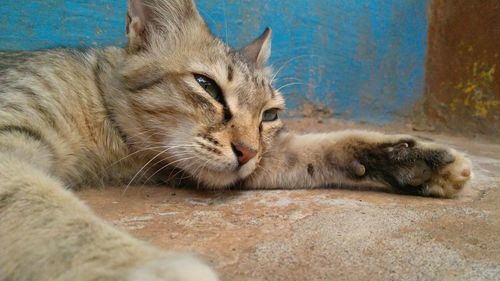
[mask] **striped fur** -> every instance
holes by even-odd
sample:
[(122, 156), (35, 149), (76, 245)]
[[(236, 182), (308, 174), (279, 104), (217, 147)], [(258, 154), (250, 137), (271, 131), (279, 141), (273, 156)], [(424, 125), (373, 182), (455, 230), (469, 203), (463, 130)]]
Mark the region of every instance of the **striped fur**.
[[(27, 53), (0, 53), (0, 250), (0, 280), (181, 280), (218, 280), (208, 266), (192, 256), (160, 251), (114, 228), (97, 217), (66, 188), (112, 184), (142, 183), (168, 180), (173, 169), (179, 169), (204, 186), (216, 188), (238, 185), (245, 188), (308, 188), (347, 183), (376, 182), (390, 185), (402, 191), (424, 195), (451, 197), (461, 190), (470, 177), (470, 162), (460, 153), (434, 144), (418, 142), (408, 136), (391, 136), (370, 132), (343, 132), (301, 136), (285, 131), (280, 119), (262, 122), (263, 112), (270, 109), (284, 110), (284, 98), (272, 85), (272, 72), (265, 64), (270, 52), (270, 29), (242, 50), (234, 50), (212, 36), (191, 0), (129, 0), (127, 23), (128, 46), (123, 49), (114, 47), (81, 51), (60, 49)], [(195, 80), (194, 74), (206, 76), (216, 82), (224, 96), (216, 100)], [(242, 145), (255, 152), (255, 157), (239, 166), (234, 144)]]

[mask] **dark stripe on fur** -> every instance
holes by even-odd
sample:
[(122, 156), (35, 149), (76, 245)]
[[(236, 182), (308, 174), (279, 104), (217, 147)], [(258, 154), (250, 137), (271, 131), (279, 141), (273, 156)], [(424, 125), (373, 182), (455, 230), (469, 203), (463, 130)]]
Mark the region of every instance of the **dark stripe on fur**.
[(35, 91), (35, 90), (29, 87), (23, 86), (16, 86), (12, 88), (12, 89), (17, 91), (22, 94), (26, 96), (29, 101), (32, 108), (39, 113), (43, 121), (47, 122), (48, 125), (55, 129), (57, 129), (57, 124), (56, 119), (52, 113), (43, 105), (42, 106), (41, 97)]
[(268, 88), (271, 94), (271, 97), (274, 98), (275, 98), (276, 94), (271, 84), (268, 84)]
[(107, 116), (112, 126), (116, 131), (121, 138), (124, 143), (127, 143), (128, 138), (119, 125), (116, 121), (116, 118), (114, 113), (111, 109), (104, 96), (103, 88), (101, 84), (100, 75), (103, 73), (101, 63), (104, 62), (110, 64), (105, 58), (101, 56), (97, 56), (96, 61), (93, 72), (94, 76), (94, 80), (96, 85), (97, 90)]
[(24, 126), (11, 125), (7, 125), (7, 126), (0, 127), (0, 134), (5, 133), (17, 133), (21, 134), (38, 142), (42, 144), (48, 148), (53, 156), (55, 156), (56, 155), (55, 150), (51, 143), (50, 143), (43, 137), (41, 133), (28, 127)]
[(9, 126), (0, 127), (0, 133), (4, 133), (5, 132), (10, 133), (14, 132), (21, 133), (27, 136), (40, 142), (46, 142), (40, 133), (27, 127), (23, 126), (7, 125)]
[(7, 110), (13, 110), (11, 111), (22, 112), (20, 113), (24, 112), (23, 108), (20, 105), (12, 103), (8, 103), (4, 105), (2, 105), (0, 106)]
[(32, 75), (38, 81), (42, 84), (46, 91), (50, 92), (54, 92), (55, 91), (50, 82), (41, 74), (32, 69), (27, 67), (24, 67), (19, 69), (20, 72)]
[(233, 74), (234, 71), (232, 66), (230, 65), (228, 65), (228, 75), (227, 77), (228, 81), (232, 81), (233, 80), (233, 76), (234, 72)]
[(148, 81), (146, 78), (143, 83), (136, 85), (135, 85), (132, 87), (127, 87), (127, 91), (128, 90), (134, 93), (142, 91), (153, 87), (164, 82), (165, 78), (166, 77), (162, 76)]
[(314, 175), (315, 170), (313, 165), (309, 163), (307, 166), (307, 171), (310, 176), (313, 177)]
[(200, 142), (196, 142), (200, 147), (206, 150), (214, 153), (218, 155), (222, 155), (222, 152), (218, 149), (214, 147), (209, 146)]

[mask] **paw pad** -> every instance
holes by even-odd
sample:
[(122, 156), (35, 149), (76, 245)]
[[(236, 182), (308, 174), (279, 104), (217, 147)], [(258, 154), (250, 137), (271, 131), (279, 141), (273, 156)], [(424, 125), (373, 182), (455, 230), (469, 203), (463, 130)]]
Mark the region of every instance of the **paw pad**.
[(350, 164), (352, 170), (356, 176), (360, 177), (366, 174), (366, 170), (365, 166), (360, 163), (359, 161), (355, 160), (351, 162), (351, 166)]
[(471, 168), (469, 167), (464, 167), (464, 168), (461, 173), (462, 176), (465, 177), (470, 177), (471, 173)]

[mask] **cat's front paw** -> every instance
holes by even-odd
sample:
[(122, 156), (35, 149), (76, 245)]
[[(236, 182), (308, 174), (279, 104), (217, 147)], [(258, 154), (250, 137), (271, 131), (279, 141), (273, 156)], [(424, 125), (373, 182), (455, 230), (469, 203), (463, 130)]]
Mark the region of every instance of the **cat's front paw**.
[(173, 255), (173, 256), (161, 259), (155, 260), (131, 270), (127, 277), (126, 281), (218, 281), (219, 279), (213, 270), (209, 266), (190, 255)]
[(392, 141), (369, 145), (360, 150), (355, 157), (357, 161), (367, 170), (364, 176), (379, 179), (406, 193), (449, 198), (457, 195), (465, 186), (472, 176), (472, 166), (470, 160), (460, 153), (452, 149), (448, 148), (432, 143), (420, 142), (410, 137), (398, 137)]

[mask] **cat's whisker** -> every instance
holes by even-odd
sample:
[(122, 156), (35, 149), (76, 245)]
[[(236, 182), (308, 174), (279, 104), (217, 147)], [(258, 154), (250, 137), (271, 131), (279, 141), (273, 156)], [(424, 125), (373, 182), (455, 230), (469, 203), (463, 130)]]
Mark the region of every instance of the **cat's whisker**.
[(151, 158), (147, 163), (143, 165), (141, 169), (134, 175), (125, 188), (122, 194), (123, 195), (124, 195), (129, 187), (135, 179), (143, 170), (146, 166), (163, 153), (163, 151), (159, 153), (155, 156), (156, 157)]
[[(181, 173), (189, 173), (184, 169), (187, 169), (193, 166), (194, 164), (195, 163), (190, 163), (189, 166), (188, 166), (185, 168), (179, 168), (179, 171), (171, 177), (174, 178), (176, 178), (177, 175)], [(185, 177), (181, 178), (179, 178), (179, 181), (183, 179), (185, 179)]]
[(206, 167), (209, 162), (213, 160), (213, 159), (208, 158), (210, 159), (206, 159), (201, 165), (199, 165), (195, 162), (194, 162), (189, 166), (185, 168), (184, 169), (184, 170), (188, 170), (194, 165), (198, 165), (198, 166), (194, 172), (190, 173), (193, 177), (198, 178), (201, 173), (202, 170)]
[(137, 177), (145, 168), (148, 165), (162, 154), (172, 149), (178, 148), (183, 146), (171, 146), (173, 147), (169, 147), (162, 151), (157, 154), (152, 158), (145, 164), (144, 164), (138, 172), (134, 175), (125, 188), (123, 194), (124, 194), (132, 183)]
[(281, 91), (282, 89), (290, 86), (299, 85), (304, 85), (304, 83), (294, 82), (290, 83), (289, 83), (282, 86), (277, 89), (277, 91)]
[[(184, 151), (186, 152), (177, 153), (163, 157), (161, 159), (150, 165), (150, 167), (143, 171), (141, 177), (138, 178), (139, 181), (143, 176), (147, 174), (150, 169), (154, 168), (154, 167), (162, 162), (167, 161), (169, 161), (173, 159), (176, 161), (174, 161), (175, 163), (178, 159), (175, 158), (194, 155), (193, 154), (193, 153), (189, 151)], [(144, 183), (146, 183), (155, 173), (149, 177), (148, 178)], [(171, 163), (173, 162), (168, 162)]]
[(224, 0), (222, 1), (223, 5), (223, 12), (225, 28), (225, 42), (228, 42), (228, 26), (227, 22), (226, 5), (226, 1)]
[[(161, 159), (150, 165), (151, 166), (144, 171), (139, 179), (141, 179), (144, 175), (148, 173), (149, 170), (162, 162), (169, 160), (173, 158), (181, 157), (187, 155), (192, 155), (192, 153), (190, 152), (186, 152), (182, 153), (177, 153), (174, 155), (170, 155)], [(147, 183), (148, 180), (156, 174), (155, 172), (154, 174), (149, 177), (143, 182), (146, 183)]]
[[(171, 174), (175, 171), (173, 170), (171, 171), (168, 177), (168, 179), (169, 181), (173, 179), (175, 179), (176, 176), (180, 173), (186, 173), (185, 169), (187, 169), (194, 165), (194, 163), (190, 163), (189, 166), (182, 168), (177, 168), (180, 170), (178, 171), (173, 175)], [(162, 169), (164, 169), (163, 167)]]
[[(193, 157), (182, 158), (172, 162), (170, 162), (167, 164), (163, 166), (156, 171), (146, 179), (145, 183), (147, 183), (150, 179), (163, 170), (174, 164), (184, 161), (190, 160), (196, 158), (195, 156), (191, 156)], [(167, 180), (169, 180), (168, 178)]]
[[(162, 148), (166, 148), (165, 144), (160, 146), (158, 146), (146, 147), (141, 149), (128, 154), (128, 155), (118, 160), (117, 160), (111, 164), (110, 165), (109, 167), (111, 167), (124, 160), (139, 153), (147, 151), (158, 152), (154, 149)], [(194, 147), (191, 145), (186, 145), (186, 147)], [(182, 146), (174, 146), (174, 148), (177, 148)]]
[(315, 55), (299, 55), (294, 57), (293, 57), (284, 62), (273, 75), (271, 79), (271, 85), (275, 80), (275, 79), (280, 72), (288, 65), (293, 61), (300, 58), (311, 57), (317, 56)]
[(211, 160), (212, 159), (207, 159), (202, 165), (198, 165), (200, 166), (192, 173), (195, 178), (199, 178), (199, 176), (201, 173), (201, 172), (207, 165)]
[(304, 83), (304, 80), (298, 78), (292, 77), (282, 77), (284, 78), (280, 78), (276, 81), (280, 80), (289, 81), (294, 81)]
[(136, 154), (146, 151), (154, 151), (154, 149), (159, 148), (163, 148), (166, 146), (158, 146), (156, 147), (149, 147), (141, 149), (131, 153), (124, 157), (120, 159), (115, 161), (116, 162), (111, 163), (109, 167), (111, 167), (124, 160), (130, 157), (135, 155)]

